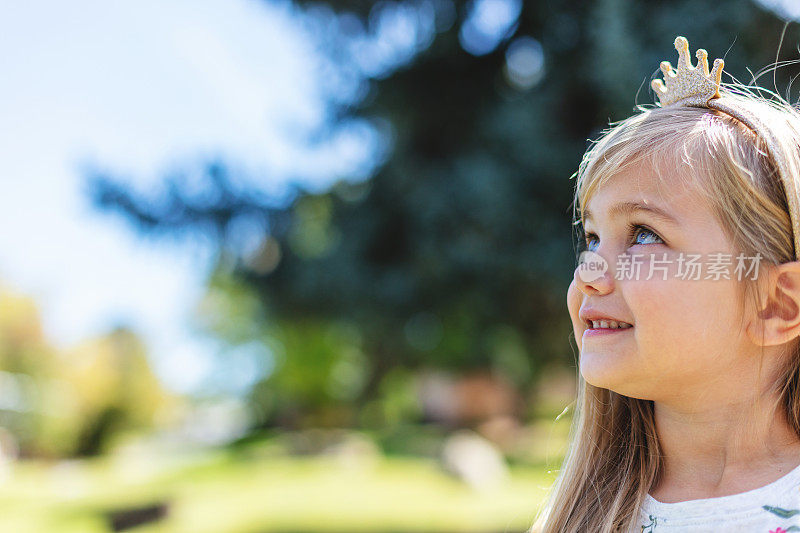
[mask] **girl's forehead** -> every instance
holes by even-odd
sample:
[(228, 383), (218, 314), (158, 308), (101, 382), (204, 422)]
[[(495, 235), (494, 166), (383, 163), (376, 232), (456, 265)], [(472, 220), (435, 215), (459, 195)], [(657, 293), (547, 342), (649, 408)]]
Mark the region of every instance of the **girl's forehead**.
[(642, 205), (650, 208), (656, 213), (660, 212), (671, 215), (675, 218), (685, 218), (689, 219), (704, 218), (703, 214), (711, 215), (711, 207), (704, 189), (696, 177), (686, 173), (668, 169), (654, 169), (651, 165), (637, 164), (602, 178), (583, 203), (582, 214), (585, 219), (588, 213), (590, 218), (595, 213), (606, 212), (615, 208), (619, 211), (619, 206), (632, 205)]

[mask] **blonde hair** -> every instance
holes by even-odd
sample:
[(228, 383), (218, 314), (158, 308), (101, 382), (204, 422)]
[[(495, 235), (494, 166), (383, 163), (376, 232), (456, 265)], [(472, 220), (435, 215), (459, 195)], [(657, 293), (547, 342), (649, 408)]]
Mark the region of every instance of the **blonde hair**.
[[(635, 163), (648, 163), (666, 187), (680, 175), (693, 179), (737, 251), (751, 257), (760, 252), (763, 263), (775, 265), (796, 260), (786, 196), (774, 162), (762, 138), (733, 117), (716, 110), (692, 107), (638, 107), (639, 113), (610, 126), (586, 153), (578, 169), (574, 203), (576, 210), (575, 223), (583, 222), (583, 208), (595, 192), (614, 174)], [(663, 465), (651, 401), (632, 398), (588, 384), (579, 375), (579, 387), (567, 454), (550, 496), (531, 530), (548, 533), (628, 531), (636, 522), (643, 501), (662, 473)], [(800, 168), (800, 112), (779, 97), (770, 99), (737, 84), (725, 86), (724, 98), (756, 114), (780, 141), (780, 147), (792, 168)], [(788, 343), (786, 362), (774, 384), (777, 400), (768, 408), (782, 409), (791, 427), (800, 437), (800, 355), (797, 342)], [(744, 279), (740, 303), (749, 295), (758, 303), (759, 281)]]

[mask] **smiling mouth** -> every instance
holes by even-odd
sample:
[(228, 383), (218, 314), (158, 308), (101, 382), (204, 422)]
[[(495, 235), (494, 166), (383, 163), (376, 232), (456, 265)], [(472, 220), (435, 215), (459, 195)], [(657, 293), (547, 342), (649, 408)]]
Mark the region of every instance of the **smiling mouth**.
[(585, 330), (582, 336), (583, 341), (606, 339), (623, 338), (628, 338), (624, 333), (631, 331), (633, 328), (622, 329), (599, 328), (595, 329), (589, 329)]
[(634, 327), (633, 323), (614, 318), (611, 311), (608, 315), (591, 307), (586, 309), (581, 309), (577, 316), (586, 329), (584, 331), (585, 334), (594, 335), (624, 331)]
[(590, 319), (584, 321), (585, 325), (590, 329), (629, 329), (633, 327), (633, 325), (629, 323), (621, 321), (613, 320), (594, 320)]

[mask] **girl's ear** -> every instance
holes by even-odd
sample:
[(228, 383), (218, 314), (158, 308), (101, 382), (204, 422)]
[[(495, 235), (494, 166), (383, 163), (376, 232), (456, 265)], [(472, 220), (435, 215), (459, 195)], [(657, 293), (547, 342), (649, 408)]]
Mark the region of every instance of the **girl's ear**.
[(764, 286), (766, 291), (761, 297), (756, 315), (747, 326), (747, 333), (754, 343), (765, 346), (780, 345), (788, 342), (800, 335), (800, 262), (796, 261), (777, 265), (773, 268), (765, 271), (768, 277)]

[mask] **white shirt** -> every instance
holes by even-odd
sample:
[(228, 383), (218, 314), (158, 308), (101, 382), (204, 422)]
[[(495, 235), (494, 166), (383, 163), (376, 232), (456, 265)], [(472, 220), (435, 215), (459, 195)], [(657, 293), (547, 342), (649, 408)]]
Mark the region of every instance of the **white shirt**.
[(647, 495), (641, 510), (639, 523), (630, 533), (668, 533), (683, 532), (687, 533), (712, 532), (775, 533), (800, 532), (800, 465), (787, 474), (770, 484), (745, 492), (728, 496), (671, 503), (662, 503)]

